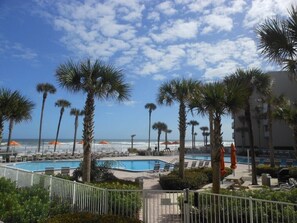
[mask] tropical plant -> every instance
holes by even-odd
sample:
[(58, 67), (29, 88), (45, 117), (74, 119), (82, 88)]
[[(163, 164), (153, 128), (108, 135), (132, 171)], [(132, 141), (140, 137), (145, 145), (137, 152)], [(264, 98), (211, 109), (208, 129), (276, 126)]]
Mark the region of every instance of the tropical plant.
[(161, 122), (157, 122), (153, 124), (152, 127), (155, 131), (156, 129), (158, 133), (157, 134), (157, 149), (159, 155), (160, 142), (160, 138), (162, 131), (166, 131), (167, 129), (167, 125), (165, 123)]
[(43, 97), (42, 104), (40, 120), (39, 133), (38, 148), (38, 152), (40, 152), (41, 140), (42, 129), (43, 119), (43, 115), (44, 111), (45, 103), (48, 93), (53, 94), (56, 92), (56, 88), (51, 84), (47, 83), (39, 83), (36, 88), (37, 92), (42, 93), (43, 93)]
[(13, 128), (15, 123), (16, 124), (25, 121), (31, 120), (31, 113), (34, 107), (35, 106), (33, 102), (28, 99), (24, 96), (23, 96), (17, 91), (15, 91), (11, 100), (9, 103), (10, 109), (8, 113), (6, 114), (9, 122), (8, 142), (7, 143), (7, 152), (9, 151), (12, 133)]
[(191, 132), (192, 140), (191, 138), (192, 142), (192, 149), (194, 149), (195, 145), (194, 140), (195, 142), (195, 134), (194, 136), (195, 130), (195, 126), (200, 124), (196, 121), (194, 120), (192, 120), (190, 121), (186, 124), (191, 125)]
[(83, 163), (83, 182), (90, 182), (91, 162), (91, 147), (94, 136), (94, 125), (95, 103), (95, 98), (102, 99), (108, 99), (113, 98), (119, 101), (123, 101), (129, 99), (130, 86), (124, 82), (122, 71), (117, 69), (110, 65), (106, 65), (101, 62), (102, 61), (96, 60), (92, 63), (90, 59), (77, 63), (75, 63), (71, 60), (66, 63), (59, 66), (56, 71), (56, 76), (60, 86), (74, 92), (78, 92), (81, 91), (86, 93), (87, 95), (84, 108), (85, 114), (84, 118), (83, 137), (83, 148), (84, 154)]
[(168, 145), (168, 133), (171, 133), (173, 131), (167, 128), (164, 130), (165, 136), (165, 149), (167, 149)]
[(55, 105), (56, 107), (60, 107), (60, 114), (57, 130), (55, 141), (54, 148), (54, 152), (56, 152), (57, 145), (60, 129), (62, 119), (65, 109), (66, 108), (70, 107), (71, 103), (69, 101), (62, 99), (60, 99), (56, 101)]
[(74, 129), (74, 138), (73, 145), (72, 156), (74, 155), (76, 146), (76, 138), (77, 134), (78, 122), (78, 118), (79, 116), (83, 116), (84, 115), (84, 111), (83, 110), (75, 109), (77, 108), (72, 108), (70, 112), (70, 116), (71, 115), (75, 116)]
[(176, 101), (179, 105), (179, 119), (178, 123), (179, 135), (180, 146), (179, 151), (179, 165), (180, 163), (179, 171), (179, 177), (183, 179), (184, 177), (184, 163), (185, 147), (186, 125), (186, 108), (189, 104), (193, 94), (199, 89), (200, 82), (190, 79), (175, 79), (164, 83), (160, 86), (157, 98), (158, 103), (162, 105), (163, 104), (170, 106)]
[(60, 128), (61, 122), (65, 108), (67, 108), (71, 106), (71, 103), (69, 101), (62, 99), (60, 99), (55, 102), (55, 106), (60, 107), (60, 113), (57, 129), (55, 141), (54, 146), (54, 153), (56, 150), (56, 146), (58, 141), (58, 137)]
[(270, 90), (271, 82), (270, 77), (262, 72), (260, 69), (253, 68), (248, 70), (237, 69), (234, 73), (226, 77), (224, 81), (227, 84), (235, 81), (243, 84), (246, 94), (245, 98), (242, 98), (245, 100), (244, 115), (246, 119), (247, 128), (249, 129), (249, 141), (251, 152), (252, 175), (252, 184), (257, 185), (256, 169), (255, 156), (254, 141), (254, 137), (251, 118), (251, 105), (250, 98), (254, 92), (258, 93), (260, 97), (263, 95), (267, 95)]
[(16, 96), (18, 92), (14, 91), (13, 93), (11, 90), (5, 88), (1, 88), (0, 91), (0, 144), (2, 143), (4, 127), (4, 123), (7, 119), (7, 115), (10, 111), (12, 107), (11, 106), (9, 103), (14, 100), (12, 98)]
[(259, 25), (256, 30), (259, 40), (259, 48), (262, 54), (270, 61), (275, 62), (281, 65), (286, 70), (290, 71), (293, 75), (294, 79), (297, 80), (297, 7), (292, 6), (289, 11), (289, 17), (284, 19), (278, 18), (278, 17), (265, 20), (265, 22)]
[(220, 170), (220, 150), (223, 146), (222, 143), (221, 118), (225, 114), (237, 112), (240, 108), (242, 108), (245, 102), (244, 98), (246, 93), (243, 89), (244, 89), (243, 84), (236, 80), (226, 83), (222, 82), (216, 82), (203, 85), (200, 91), (193, 97), (191, 105), (191, 110), (195, 110), (203, 115), (207, 114), (213, 117), (213, 134), (213, 147), (211, 151), (212, 167), (213, 171), (212, 178), (213, 185), (212, 189), (214, 193), (220, 193), (220, 181), (221, 177)]
[(153, 111), (157, 108), (155, 104), (153, 103), (148, 103), (145, 105), (145, 109), (148, 109), (149, 113), (149, 129), (148, 144), (148, 149), (151, 149), (150, 146), (151, 128), (151, 117), (152, 111)]
[(276, 106), (273, 112), (273, 117), (277, 119), (284, 120), (289, 126), (293, 131), (294, 143), (295, 144), (294, 147), (295, 155), (297, 158), (297, 108), (296, 103), (293, 102), (287, 99), (285, 100), (283, 97), (283, 101)]
[(204, 141), (204, 146), (207, 146), (207, 139), (206, 132), (210, 129), (206, 126), (201, 126), (203, 127), (200, 127), (201, 132), (202, 130), (202, 134)]

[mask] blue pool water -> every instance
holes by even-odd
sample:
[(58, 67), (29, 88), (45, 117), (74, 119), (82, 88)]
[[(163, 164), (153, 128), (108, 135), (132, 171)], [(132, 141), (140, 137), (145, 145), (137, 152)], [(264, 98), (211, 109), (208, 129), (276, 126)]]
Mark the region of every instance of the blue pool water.
[[(147, 171), (153, 170), (155, 163), (160, 163), (160, 166), (161, 170), (164, 166), (166, 162), (159, 160), (154, 160), (101, 160), (97, 161), (99, 165), (105, 165), (107, 161), (109, 166), (113, 169), (117, 169), (136, 172)], [(61, 167), (69, 167), (72, 169), (74, 169), (78, 167), (80, 163), (80, 161), (70, 160), (69, 161), (65, 160), (58, 160), (56, 161), (35, 161), (31, 162), (15, 163), (7, 165), (18, 169), (20, 169), (30, 171), (45, 171), (46, 166), (47, 167), (54, 167), (55, 170), (61, 170)]]

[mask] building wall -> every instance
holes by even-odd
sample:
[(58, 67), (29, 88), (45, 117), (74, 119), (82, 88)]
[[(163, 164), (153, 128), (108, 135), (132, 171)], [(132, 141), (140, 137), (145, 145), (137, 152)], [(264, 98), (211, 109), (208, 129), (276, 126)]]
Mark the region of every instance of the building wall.
[[(268, 122), (267, 119), (258, 119), (260, 124), (258, 126), (257, 118), (257, 114), (254, 107), (259, 106), (264, 112), (267, 111), (267, 104), (261, 102), (259, 95), (254, 92), (250, 99), (251, 107), (252, 122), (254, 137), (254, 146), (261, 148), (268, 148), (268, 137), (269, 135), (267, 127)], [(269, 72), (268, 74), (273, 81), (272, 91), (275, 96), (279, 96), (283, 94), (287, 98), (293, 101), (297, 101), (297, 82), (290, 79), (288, 72), (278, 71), (280, 72)], [(288, 126), (284, 121), (278, 120), (274, 120), (272, 125), (273, 145), (274, 147), (279, 149), (282, 148), (293, 147), (294, 143), (294, 139), (292, 130)], [(245, 139), (243, 142), (240, 132), (235, 131), (244, 124), (239, 121), (238, 117), (244, 113), (242, 112), (234, 115), (234, 140), (236, 144), (239, 148), (243, 146), (249, 147), (249, 139), (248, 132), (244, 132)]]

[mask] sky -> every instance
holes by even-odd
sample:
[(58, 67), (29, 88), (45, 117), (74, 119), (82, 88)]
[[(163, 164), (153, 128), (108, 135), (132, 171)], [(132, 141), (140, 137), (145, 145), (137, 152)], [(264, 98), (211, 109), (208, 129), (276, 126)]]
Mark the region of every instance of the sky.
[[(54, 105), (58, 99), (67, 99), (73, 108), (83, 109), (86, 95), (82, 93), (71, 93), (60, 87), (55, 77), (56, 68), (70, 59), (77, 62), (89, 58), (93, 60), (98, 59), (123, 71), (125, 82), (131, 85), (130, 99), (120, 104), (113, 100), (96, 100), (94, 138), (99, 139), (129, 139), (132, 134), (136, 134), (135, 139), (146, 139), (148, 135), (148, 111), (144, 107), (146, 103), (155, 103), (157, 108), (152, 114), (152, 122), (164, 122), (172, 132), (168, 136), (169, 140), (179, 138), (178, 125), (178, 103), (169, 107), (157, 104), (156, 99), (160, 85), (176, 78), (193, 78), (203, 83), (220, 80), (238, 69), (261, 68), (264, 72), (281, 69), (274, 64), (269, 63), (259, 53), (255, 28), (267, 18), (287, 16), (290, 7), (294, 0), (179, 0), (60, 0), (0, 0), (0, 87), (18, 90), (25, 96), (35, 103), (31, 121), (19, 123), (14, 126), (12, 138), (38, 138), (38, 133), (42, 99), (42, 94), (36, 91), (36, 85), (40, 83), (52, 83), (57, 89), (57, 93), (48, 95), (45, 106), (42, 134), (42, 138), (55, 138), (60, 109)], [(74, 130), (74, 116), (70, 116), (70, 109), (66, 108), (62, 121), (59, 138), (73, 138)], [(200, 126), (208, 126), (208, 118), (199, 115), (188, 113), (187, 120), (195, 120), (200, 123), (195, 128), (198, 140), (202, 140)], [(227, 115), (222, 120), (223, 140), (232, 140), (232, 118)], [(78, 139), (82, 136), (82, 118), (79, 119)], [(8, 126), (6, 122), (3, 138), (7, 140)], [(190, 127), (188, 127), (186, 138), (191, 139)], [(156, 131), (152, 131), (151, 139), (156, 139), (157, 135)]]

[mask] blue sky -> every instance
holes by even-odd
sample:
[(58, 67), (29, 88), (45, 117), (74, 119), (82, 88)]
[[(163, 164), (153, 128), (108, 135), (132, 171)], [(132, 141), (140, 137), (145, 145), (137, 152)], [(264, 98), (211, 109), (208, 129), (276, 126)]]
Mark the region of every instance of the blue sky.
[[(72, 94), (59, 87), (54, 75), (58, 65), (72, 59), (76, 61), (87, 58), (100, 59), (123, 70), (126, 82), (130, 83), (132, 87), (130, 100), (122, 104), (112, 101), (96, 101), (95, 122), (95, 139), (130, 138), (130, 134), (136, 134), (135, 139), (146, 139), (148, 134), (148, 112), (144, 107), (146, 103), (156, 103), (157, 88), (164, 82), (176, 78), (193, 78), (203, 82), (218, 80), (240, 68), (258, 67), (265, 71), (280, 69), (268, 62), (258, 53), (255, 27), (267, 17), (287, 15), (287, 10), (294, 0), (270, 0), (205, 0), (201, 1), (187, 0), (170, 0), (166, 1), (148, 0), (63, 0), (59, 1), (43, 0), (0, 0), (0, 86), (19, 91), (36, 103), (31, 122), (18, 123), (14, 128), (12, 138), (38, 138), (38, 133), (42, 96), (36, 92), (37, 83), (51, 83), (57, 87), (56, 94), (48, 96), (45, 107), (43, 133), (43, 138), (55, 138), (60, 108), (53, 106), (58, 99), (68, 99), (74, 108), (83, 109), (85, 97), (82, 93)], [(176, 104), (171, 107), (157, 105), (157, 109), (152, 113), (152, 122), (163, 121), (172, 131), (168, 139), (178, 139), (178, 108)], [(74, 117), (69, 115), (70, 109), (65, 109), (59, 138), (73, 138)], [(188, 115), (188, 120), (197, 120), (200, 124), (196, 129), (198, 139), (202, 139), (200, 127), (208, 124), (207, 117)], [(223, 120), (224, 140), (232, 139), (231, 119), (227, 116)], [(82, 135), (82, 118), (78, 132), (78, 138)], [(7, 122), (3, 138), (7, 139)], [(190, 128), (187, 128), (187, 139), (190, 139)], [(152, 130), (152, 138), (156, 138), (156, 132)]]

